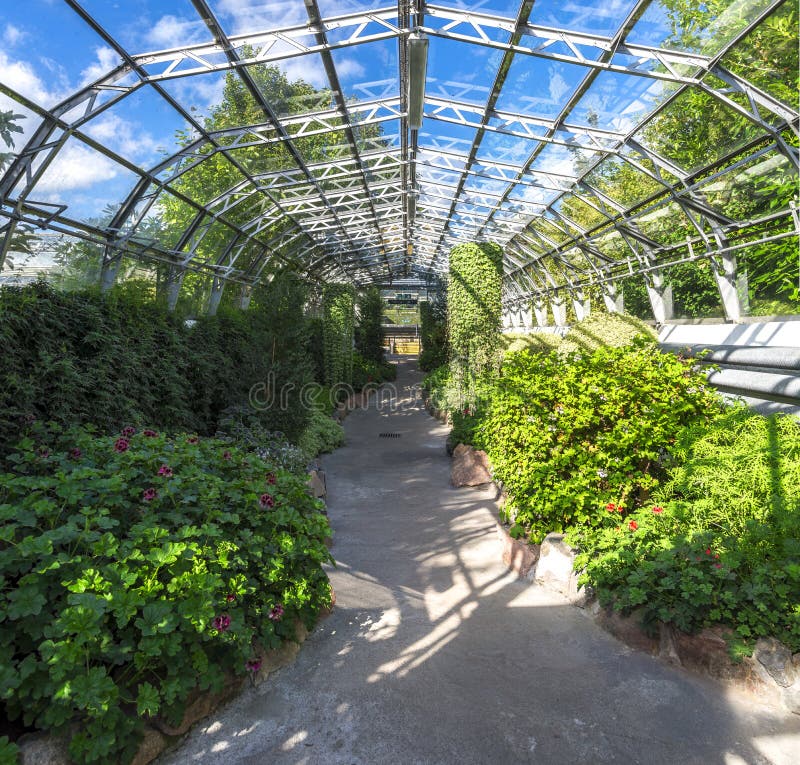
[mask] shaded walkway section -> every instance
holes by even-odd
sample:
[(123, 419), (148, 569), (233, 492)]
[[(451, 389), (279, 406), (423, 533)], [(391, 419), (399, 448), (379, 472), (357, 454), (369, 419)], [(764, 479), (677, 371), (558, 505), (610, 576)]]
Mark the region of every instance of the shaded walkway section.
[(631, 650), (600, 630), (584, 612), (566, 604), (560, 597), (516, 580), (502, 567), (494, 525), (494, 492), (450, 488), (445, 428), (425, 413), (414, 391), (421, 378), (412, 360), (399, 360), (398, 404), (355, 411), (346, 421), (347, 445), (325, 459), (337, 568), (330, 573), (337, 595), (337, 609), (306, 641), (295, 664), (278, 672), (259, 688), (249, 690), (192, 733), (180, 749), (161, 759), (163, 763), (217, 762), (249, 764), (344, 765), (386, 763), (614, 763), (731, 765), (798, 762), (800, 719), (727, 695), (721, 688)]

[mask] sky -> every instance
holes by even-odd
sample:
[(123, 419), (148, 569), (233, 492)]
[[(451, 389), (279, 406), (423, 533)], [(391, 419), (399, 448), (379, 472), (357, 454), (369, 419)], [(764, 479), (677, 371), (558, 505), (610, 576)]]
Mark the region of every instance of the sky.
[[(52, 107), (120, 64), (117, 52), (62, 0), (0, 1), (0, 83), (45, 107)], [(430, 46), (426, 94), (441, 104), (425, 110), (441, 119), (425, 119), (419, 144), (435, 154), (437, 149), (468, 153), (503, 54), (497, 49), (436, 38)], [(44, 174), (32, 198), (40, 202), (68, 205), (69, 216), (84, 221), (101, 216), (106, 205), (121, 203), (138, 178), (136, 174), (72, 136)], [(189, 0), (82, 0), (82, 7), (132, 55), (210, 41), (210, 35)], [(142, 169), (149, 169), (176, 149), (176, 134), (187, 127), (183, 119), (149, 86), (137, 90), (85, 124), (85, 133)], [(495, 109), (553, 120), (589, 70), (574, 64), (517, 55)], [(573, 125), (590, 125), (598, 116), (602, 127), (625, 133), (660, 100), (664, 91), (658, 81), (604, 71), (568, 116)], [(336, 49), (332, 54), (346, 98), (363, 98), (397, 91), (397, 41), (392, 39)], [(529, 23), (545, 27), (558, 26), (598, 35), (612, 35), (634, 5), (634, 0), (537, 0)], [(208, 0), (228, 36), (305, 24), (307, 17), (303, 0)], [(164, 89), (200, 120), (220, 100), (225, 73), (209, 73), (165, 81)], [(477, 155), (479, 162), (497, 160), (521, 167), (537, 145), (535, 134), (529, 139), (488, 132)], [(670, 33), (668, 17), (659, 2), (654, 2), (628, 39), (651, 44), (666, 40)], [(301, 78), (319, 88), (327, 85), (322, 59), (317, 53), (287, 59), (279, 64), (291, 80)], [(442, 0), (438, 5), (469, 8), (473, 12), (514, 19), (520, 0)], [(537, 165), (546, 172), (573, 174), (576, 154), (551, 145)], [(355, 0), (318, 0), (323, 17), (394, 5)], [(18, 151), (39, 124), (35, 115), (0, 92), (0, 109), (22, 114), (23, 134), (14, 137)], [(459, 125), (449, 105), (455, 99), (475, 106), (468, 125)], [(541, 189), (529, 188), (515, 195), (517, 201), (540, 204), (549, 198)], [(473, 185), (502, 194), (508, 184), (473, 180)], [(328, 34), (333, 42), (352, 32), (352, 26)], [(509, 33), (499, 29), (491, 32), (493, 40), (505, 42)], [(582, 47), (581, 52), (588, 57), (600, 56), (600, 48)], [(422, 182), (442, 175), (422, 168)], [(448, 20), (428, 17), (425, 23), (443, 26)], [(552, 43), (549, 51), (569, 51), (563, 43)], [(274, 50), (290, 49), (289, 43), (279, 42)], [(736, 0), (757, 5), (767, 0)], [(387, 124), (396, 132), (398, 120)]]

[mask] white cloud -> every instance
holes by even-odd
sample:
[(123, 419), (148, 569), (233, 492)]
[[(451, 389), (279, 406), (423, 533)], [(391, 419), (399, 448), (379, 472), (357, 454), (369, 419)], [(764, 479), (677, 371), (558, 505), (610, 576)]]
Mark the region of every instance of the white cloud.
[(365, 72), (365, 67), (355, 59), (351, 58), (346, 58), (339, 61), (335, 64), (338, 75), (341, 80), (352, 78), (359, 78), (364, 76)]
[(2, 38), (4, 43), (11, 47), (17, 44), (25, 35), (19, 28), (9, 23), (4, 29)]
[(57, 156), (37, 184), (37, 191), (50, 194), (52, 198), (59, 198), (59, 192), (90, 188), (95, 185), (113, 179), (118, 175), (120, 168), (108, 158), (95, 152), (79, 143), (69, 143)]
[(329, 86), (328, 80), (321, 59), (315, 55), (313, 56), (305, 56), (280, 62), (278, 62), (278, 66), (282, 69), (289, 81), (302, 80), (315, 87), (320, 88)]
[(145, 161), (148, 165), (158, 152), (158, 142), (137, 123), (127, 121), (115, 114), (105, 113), (96, 119), (89, 122), (85, 128), (86, 133), (127, 159), (134, 161)]
[(148, 43), (158, 48), (173, 48), (197, 42), (206, 38), (210, 37), (203, 23), (198, 20), (185, 20), (169, 14), (160, 18), (150, 31), (146, 38)]
[(6, 53), (0, 51), (0, 79), (4, 84), (33, 101), (44, 106), (51, 106), (61, 99), (61, 94), (48, 90), (42, 79), (38, 76), (29, 62), (11, 59)]
[(121, 60), (116, 52), (112, 49), (106, 46), (102, 46), (95, 49), (97, 60), (82, 71), (80, 86), (83, 87), (93, 82), (107, 74), (121, 62)]

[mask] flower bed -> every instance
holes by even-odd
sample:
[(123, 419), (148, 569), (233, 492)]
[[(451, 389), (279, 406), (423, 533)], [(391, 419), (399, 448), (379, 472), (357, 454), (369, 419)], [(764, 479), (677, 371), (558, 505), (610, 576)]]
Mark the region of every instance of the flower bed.
[(7, 715), (30, 727), (71, 734), (70, 754), (78, 762), (118, 763), (134, 756), (145, 719), (157, 717), (175, 726), (182, 720), (187, 699), (194, 690), (220, 691), (229, 674), (256, 673), (260, 654), (294, 638), (297, 622), (310, 628), (330, 601), (330, 587), (321, 565), (331, 560), (323, 541), (331, 533), (319, 503), (308, 496), (304, 480), (224, 441), (128, 429), (114, 437), (99, 437), (81, 428), (65, 432), (35, 427), (8, 459), (13, 472), (0, 473), (0, 579), (6, 598), (0, 613), (0, 691)]

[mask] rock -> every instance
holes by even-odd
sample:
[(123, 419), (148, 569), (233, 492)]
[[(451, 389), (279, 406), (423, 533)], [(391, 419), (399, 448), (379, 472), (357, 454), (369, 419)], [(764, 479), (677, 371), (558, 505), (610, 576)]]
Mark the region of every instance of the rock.
[(278, 648), (263, 652), (260, 656), (262, 664), (259, 670), (255, 675), (253, 679), (255, 685), (259, 685), (267, 679), (271, 673), (294, 662), (302, 644), (309, 634), (305, 626), (299, 621), (295, 623), (296, 641), (287, 641)]
[(671, 625), (661, 622), (659, 625), (659, 657), (669, 663), (680, 667), (682, 663), (678, 653), (675, 640), (675, 631)]
[(796, 671), (792, 662), (792, 655), (787, 647), (774, 638), (762, 638), (757, 641), (753, 656), (767, 671), (771, 678), (780, 686), (785, 688), (792, 685), (796, 677)]
[(170, 742), (168, 738), (155, 728), (145, 724), (143, 739), (130, 765), (147, 765), (157, 758), (167, 747)]
[(227, 678), (222, 690), (218, 692), (196, 689), (190, 696), (187, 702), (183, 718), (177, 726), (173, 726), (160, 716), (155, 717), (152, 722), (162, 733), (168, 736), (180, 736), (187, 732), (193, 725), (213, 712), (218, 706), (234, 696), (241, 689), (246, 679), (231, 674)]
[(539, 584), (568, 595), (570, 588), (570, 583), (573, 577), (573, 567), (575, 555), (573, 549), (563, 542), (564, 534), (549, 533), (542, 542), (535, 574), (535, 581)]
[(451, 469), (451, 484), (457, 488), (467, 486), (478, 486), (492, 482), (490, 462), (484, 451), (477, 451), (470, 446), (460, 444), (454, 448)]
[(307, 484), (310, 494), (318, 499), (324, 498), (326, 495), (326, 485), (325, 474), (323, 471), (315, 469), (310, 471)]
[(635, 612), (627, 616), (603, 608), (598, 615), (597, 620), (601, 626), (625, 644), (633, 648), (653, 654), (658, 654), (659, 641), (646, 635), (641, 628), (639, 613)]
[(800, 716), (800, 683), (796, 682), (792, 687), (782, 689), (782, 698), (783, 706), (789, 711)]
[(793, 654), (792, 658), (792, 662), (793, 666), (797, 672), (798, 676), (800, 676), (800, 652)]
[(528, 544), (525, 540), (512, 539), (505, 527), (497, 523), (497, 533), (502, 545), (502, 559), (505, 566), (516, 573), (520, 579), (526, 579), (532, 576), (540, 551), (540, 546)]
[(19, 762), (23, 765), (72, 765), (68, 752), (68, 739), (61, 737), (57, 737), (48, 733), (36, 733), (23, 735), (17, 743), (20, 751)]

